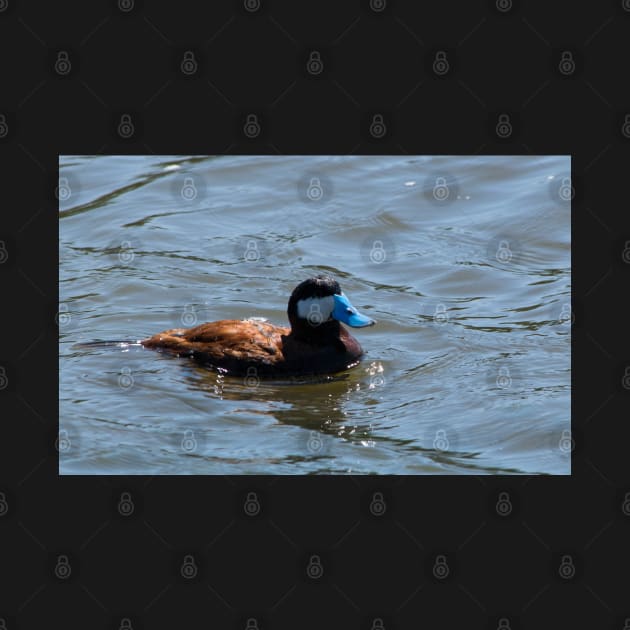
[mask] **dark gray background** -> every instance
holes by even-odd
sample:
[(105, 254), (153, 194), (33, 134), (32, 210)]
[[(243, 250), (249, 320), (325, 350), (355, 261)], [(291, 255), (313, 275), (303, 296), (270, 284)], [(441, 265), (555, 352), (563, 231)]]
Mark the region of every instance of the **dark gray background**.
[[(624, 627), (630, 617), (627, 570), (630, 559), (630, 474), (627, 451), (630, 358), (626, 309), (622, 305), (630, 272), (628, 194), (630, 143), (630, 5), (628, 1), (576, 3), (490, 2), (278, 2), (210, 2), (202, 13), (195, 3), (159, 3), (137, 1), (36, 3), (0, 0), (0, 155), (3, 207), (0, 221), (3, 342), (0, 351), (0, 627), (181, 628), (373, 628), (440, 627), (493, 628)], [(99, 153), (354, 153), (432, 154), (571, 154), (573, 158), (574, 327), (573, 476), (565, 478), (58, 478), (57, 473), (57, 155)], [(242, 509), (249, 493), (255, 492), (261, 508), (251, 517)], [(495, 508), (500, 492), (508, 492), (512, 508), (505, 517)], [(376, 491), (383, 493), (386, 509), (378, 515), (369, 507)], [(255, 138), (243, 131), (252, 113), (261, 127)], [(193, 556), (196, 570), (189, 579), (181, 569), (186, 555)], [(133, 511), (118, 510), (122, 492), (131, 493)], [(180, 64), (191, 50), (197, 66), (187, 75)], [(381, 115), (386, 133), (369, 133), (375, 115)], [(507, 113), (512, 129), (507, 136), (496, 129)], [(306, 571), (313, 556), (318, 556), (323, 573)], [(313, 51), (320, 64), (312, 75)]]

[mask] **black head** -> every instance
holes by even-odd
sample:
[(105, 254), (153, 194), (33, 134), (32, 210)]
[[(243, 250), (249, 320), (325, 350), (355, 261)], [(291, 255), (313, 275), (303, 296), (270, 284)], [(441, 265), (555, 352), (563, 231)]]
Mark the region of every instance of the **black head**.
[(330, 296), (341, 293), (341, 289), (339, 284), (333, 277), (322, 274), (308, 279), (300, 283), (293, 291), (289, 301), (289, 310), (291, 309), (291, 305), (297, 303), (299, 300), (317, 297), (317, 298)]
[[(292, 292), (288, 305), (288, 318), (293, 327), (301, 324), (316, 327), (328, 320), (328, 314), (322, 312), (321, 306), (325, 304), (327, 300), (318, 301), (322, 298), (329, 298), (332, 303), (332, 296), (342, 293), (338, 282), (330, 276), (324, 275), (319, 275), (301, 282)], [(298, 302), (300, 306), (298, 313)]]
[(310, 331), (314, 333), (323, 334), (325, 330), (339, 331), (339, 321), (354, 327), (359, 327), (373, 325), (374, 321), (360, 314), (342, 293), (339, 284), (333, 277), (326, 275), (318, 275), (302, 282), (294, 290), (289, 300), (288, 307), (288, 317), (294, 331)]

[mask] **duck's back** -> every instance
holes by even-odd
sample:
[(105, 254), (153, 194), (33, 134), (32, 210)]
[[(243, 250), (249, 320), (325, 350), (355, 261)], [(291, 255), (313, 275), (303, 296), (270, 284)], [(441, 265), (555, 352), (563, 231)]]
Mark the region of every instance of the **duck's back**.
[(220, 321), (205, 323), (189, 329), (177, 328), (161, 332), (141, 342), (144, 347), (164, 350), (182, 356), (188, 356), (223, 369), (236, 373), (247, 372), (247, 368), (256, 365), (272, 365), (283, 360), (282, 345), (282, 337), (290, 332), (288, 328), (275, 326), (266, 322), (235, 320), (220, 320)]

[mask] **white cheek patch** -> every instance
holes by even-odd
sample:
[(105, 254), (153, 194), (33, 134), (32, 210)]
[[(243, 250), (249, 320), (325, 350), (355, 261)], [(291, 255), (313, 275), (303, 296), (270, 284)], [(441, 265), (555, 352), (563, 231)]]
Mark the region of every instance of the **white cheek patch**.
[(300, 300), (297, 304), (297, 314), (299, 318), (308, 320), (311, 325), (318, 325), (330, 319), (335, 305), (333, 296), (328, 296), (324, 297), (313, 297)]

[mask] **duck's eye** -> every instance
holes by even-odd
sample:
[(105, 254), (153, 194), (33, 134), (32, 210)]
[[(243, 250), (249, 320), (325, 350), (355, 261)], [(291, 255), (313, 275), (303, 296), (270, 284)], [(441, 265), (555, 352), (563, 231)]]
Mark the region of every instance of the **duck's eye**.
[(348, 314), (353, 314), (354, 312), (355, 311), (351, 308), (347, 308), (346, 310)]

